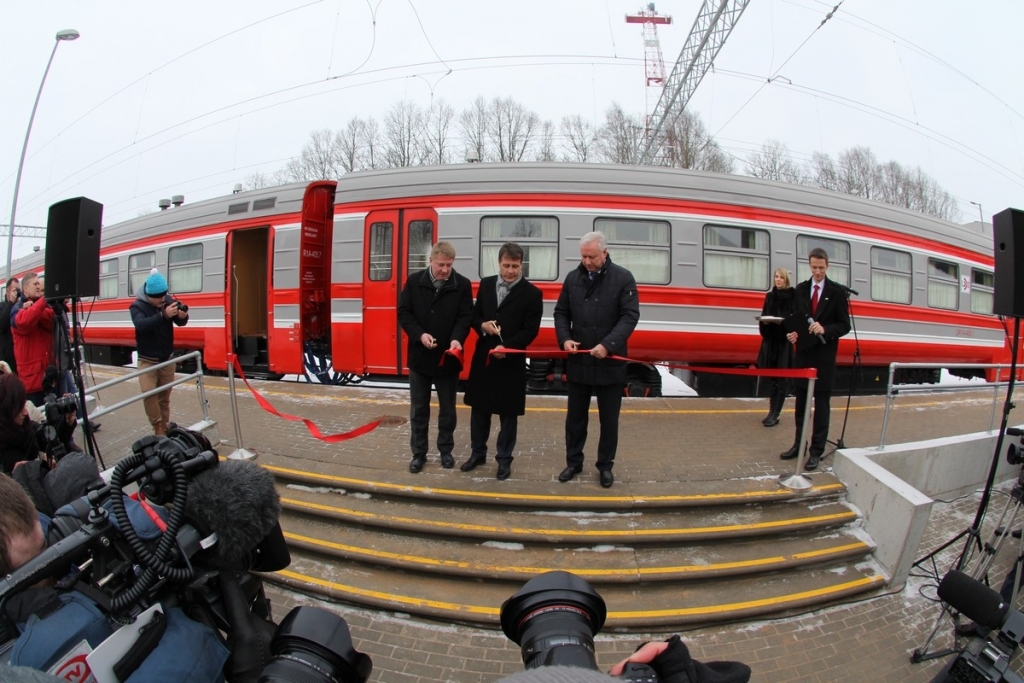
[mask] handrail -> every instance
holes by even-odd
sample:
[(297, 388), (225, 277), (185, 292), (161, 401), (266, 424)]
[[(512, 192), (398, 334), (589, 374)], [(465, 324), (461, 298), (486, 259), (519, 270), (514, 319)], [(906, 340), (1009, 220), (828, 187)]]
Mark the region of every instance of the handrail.
[[(204, 422), (210, 422), (209, 403), (206, 397), (203, 380), (204, 376), (202, 369), (202, 354), (198, 351), (194, 351), (142, 369), (138, 369), (117, 378), (86, 388), (86, 396), (97, 394), (103, 390), (168, 366), (192, 359), (196, 361), (197, 370), (182, 377), (176, 377), (172, 382), (123, 400), (111, 406), (96, 409), (88, 417), (94, 420), (108, 414), (153, 395), (166, 391), (175, 386), (194, 380), (197, 384), (197, 391)], [(77, 422), (82, 423), (86, 416), (81, 416)]]
[[(1006, 364), (950, 363), (935, 364), (929, 363), (908, 363), (892, 362), (889, 366), (885, 405), (878, 451), (884, 450), (886, 435), (895, 396), (900, 393), (938, 392), (975, 391), (992, 386), (994, 394), (988, 432), (994, 431), (996, 411), (999, 398), (999, 389), (1009, 383), (1001, 381), (1002, 369), (1012, 367)], [(995, 381), (984, 385), (969, 384), (959, 385), (900, 384), (894, 386), (894, 378), (897, 370), (902, 368), (907, 369), (934, 369), (938, 368), (975, 369), (996, 369)]]

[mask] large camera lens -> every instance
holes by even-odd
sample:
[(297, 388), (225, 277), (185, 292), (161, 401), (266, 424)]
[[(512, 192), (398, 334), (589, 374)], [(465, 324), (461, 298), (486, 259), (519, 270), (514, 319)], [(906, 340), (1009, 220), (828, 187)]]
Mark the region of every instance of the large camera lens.
[(593, 638), (603, 626), (607, 613), (604, 601), (587, 581), (568, 572), (552, 571), (532, 579), (502, 605), (500, 616), (501, 625), (506, 636), (521, 647), (521, 654), (526, 670), (544, 666), (568, 666), (598, 670), (594, 654)]
[(373, 669), (370, 657), (354, 649), (346, 622), (339, 616), (315, 607), (303, 606), (292, 610), (280, 624), (271, 643), (272, 659), (263, 669), (257, 683), (293, 683), (298, 680), (307, 683), (365, 683)]

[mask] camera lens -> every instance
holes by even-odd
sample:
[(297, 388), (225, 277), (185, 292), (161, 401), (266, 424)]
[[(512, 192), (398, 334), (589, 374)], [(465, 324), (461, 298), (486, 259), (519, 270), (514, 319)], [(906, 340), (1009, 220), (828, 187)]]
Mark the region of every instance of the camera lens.
[(521, 647), (521, 654), (526, 670), (544, 666), (569, 666), (599, 670), (595, 659), (593, 637), (599, 632), (606, 618), (605, 602), (587, 581), (568, 572), (555, 571), (546, 573), (531, 580), (503, 604), (500, 613), (501, 626), (506, 636)]
[(354, 649), (346, 622), (339, 616), (315, 607), (301, 606), (292, 610), (280, 624), (271, 643), (272, 659), (263, 669), (257, 683), (292, 683), (302, 681), (308, 683), (365, 683), (373, 669), (370, 657)]

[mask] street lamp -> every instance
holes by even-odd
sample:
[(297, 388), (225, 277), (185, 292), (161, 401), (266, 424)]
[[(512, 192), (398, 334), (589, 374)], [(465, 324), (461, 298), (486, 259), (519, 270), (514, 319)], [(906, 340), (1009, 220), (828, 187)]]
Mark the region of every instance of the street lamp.
[(970, 204), (978, 207), (979, 213), (979, 218), (981, 223), (984, 224), (985, 222), (983, 217), (982, 206), (980, 202), (969, 201)]
[(16, 176), (12, 206), (10, 217), (10, 226), (8, 238), (6, 268), (8, 280), (12, 275), (12, 262), (13, 244), (16, 221), (16, 209), (20, 187), (20, 183), (28, 145), (34, 119), (44, 85), (58, 46), (63, 41), (73, 41), (80, 37), (79, 31), (72, 29), (66, 29), (56, 33), (56, 40), (40, 84), (30, 116)]

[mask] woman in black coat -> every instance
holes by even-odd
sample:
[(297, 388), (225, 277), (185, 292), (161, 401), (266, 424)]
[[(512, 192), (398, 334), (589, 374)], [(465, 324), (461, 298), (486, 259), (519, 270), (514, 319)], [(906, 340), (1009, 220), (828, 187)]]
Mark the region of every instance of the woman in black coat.
[[(757, 367), (765, 369), (787, 369), (793, 366), (793, 346), (787, 339), (785, 327), (781, 323), (773, 322), (760, 322), (759, 326), (762, 342), (757, 361)], [(784, 268), (777, 268), (773, 275), (774, 286), (765, 297), (761, 315), (786, 318), (797, 310), (795, 295), (795, 290), (791, 285), (788, 271)], [(762, 421), (766, 427), (776, 426), (788, 392), (788, 381), (783, 378), (771, 377), (771, 381), (769, 413)]]
[[(5, 474), (10, 474), (18, 462), (36, 460), (40, 453), (48, 450), (48, 444), (44, 434), (43, 426), (29, 418), (26, 402), (26, 390), (22, 381), (13, 373), (2, 373), (0, 377), (0, 464)], [(56, 426), (56, 436), (67, 452), (80, 450), (72, 439), (75, 423), (72, 415), (66, 419), (61, 419)]]

